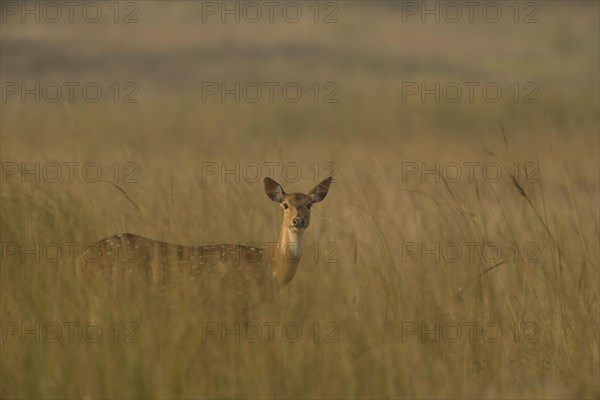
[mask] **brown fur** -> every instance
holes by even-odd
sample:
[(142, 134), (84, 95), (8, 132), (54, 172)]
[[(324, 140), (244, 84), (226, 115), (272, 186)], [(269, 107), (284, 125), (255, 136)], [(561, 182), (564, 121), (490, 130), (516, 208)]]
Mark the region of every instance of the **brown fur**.
[(325, 199), (332, 179), (328, 177), (307, 194), (297, 193), (286, 194), (280, 184), (269, 178), (264, 178), (265, 193), (274, 201), (279, 202), (284, 212), (282, 226), (277, 245), (273, 250), (234, 244), (203, 246), (185, 246), (158, 241), (130, 233), (119, 234), (104, 239), (87, 248), (84, 255), (85, 263), (86, 272), (102, 271), (103, 282), (117, 293), (120, 286), (145, 285), (168, 287), (179, 277), (193, 281), (199, 289), (206, 282), (217, 282), (219, 288), (234, 291), (237, 295), (262, 300), (269, 297), (278, 289), (289, 283), (294, 277), (300, 260), (302, 236), (310, 223), (310, 209), (313, 204)]

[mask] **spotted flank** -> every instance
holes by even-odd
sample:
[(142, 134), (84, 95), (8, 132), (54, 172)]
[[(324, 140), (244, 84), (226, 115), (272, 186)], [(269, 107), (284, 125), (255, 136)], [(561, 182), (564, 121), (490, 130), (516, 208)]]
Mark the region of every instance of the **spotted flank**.
[(188, 282), (194, 282), (193, 287), (200, 291), (209, 288), (217, 288), (219, 293), (232, 292), (241, 297), (254, 297), (259, 298), (272, 295), (273, 289), (279, 289), (289, 283), (295, 275), (300, 261), (303, 234), (310, 224), (310, 211), (314, 203), (322, 201), (328, 193), (332, 178), (328, 177), (306, 194), (300, 193), (286, 193), (280, 184), (269, 178), (264, 178), (264, 189), (267, 196), (273, 201), (279, 203), (283, 211), (282, 229), (277, 244), (272, 251), (266, 251), (260, 247), (235, 244), (215, 244), (196, 246), (187, 246), (159, 241), (130, 233), (117, 234), (106, 238), (86, 247), (84, 254), (85, 275), (100, 275), (105, 286), (116, 292), (124, 287), (143, 286), (169, 288), (177, 284), (188, 286)]
[(136, 234), (124, 233), (105, 238), (87, 248), (84, 255), (86, 268), (101, 272), (107, 286), (117, 286), (122, 279), (132, 280), (130, 276), (135, 273), (135, 281), (139, 283), (171, 286), (173, 280), (182, 277), (191, 281), (207, 283), (216, 282), (221, 286), (235, 287), (237, 295), (243, 296), (252, 288), (266, 287), (272, 278), (264, 250), (255, 246), (247, 246), (236, 244), (227, 244), (199, 246), (187, 246), (154, 240)]

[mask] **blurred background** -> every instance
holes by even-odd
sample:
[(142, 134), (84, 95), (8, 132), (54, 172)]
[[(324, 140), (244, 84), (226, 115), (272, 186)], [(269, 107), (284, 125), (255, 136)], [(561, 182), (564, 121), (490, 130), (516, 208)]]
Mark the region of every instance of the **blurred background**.
[[(53, 397), (597, 397), (599, 393), (598, 211), (599, 189), (599, 5), (594, 1), (503, 2), (276, 2), (127, 1), (121, 2), (2, 2), (0, 40), (2, 199), (2, 398)], [(274, 240), (280, 225), (280, 210), (263, 195), (262, 178), (271, 175), (289, 191), (305, 192), (332, 172), (336, 179), (326, 200), (315, 208), (306, 243), (316, 243), (322, 254), (303, 261), (296, 278), (273, 309), (257, 311), (254, 321), (298, 321), (308, 333), (313, 323), (336, 324), (339, 342), (205, 343), (198, 339), (206, 322), (217, 322), (225, 301), (193, 305), (174, 296), (170, 301), (93, 299), (73, 274), (77, 261), (66, 257), (53, 262), (39, 250), (49, 243), (88, 243), (125, 230), (168, 242), (210, 241), (243, 242)], [(5, 334), (9, 324), (100, 320), (106, 327), (118, 321), (138, 324), (138, 343), (49, 343)], [(407, 243), (429, 246), (470, 242), (494, 242), (508, 254), (535, 249), (536, 263), (524, 256), (503, 258), (504, 265), (463, 258), (458, 263), (407, 253)], [(405, 327), (424, 322), (430, 327), (438, 323), (497, 323), (504, 328), (501, 342), (464, 339), (457, 342), (405, 338)], [(532, 334), (521, 327), (534, 323), (536, 343), (514, 340)], [(481, 168), (488, 162), (500, 170), (497, 179)], [(462, 166), (457, 180), (444, 166)], [(336, 262), (327, 264), (322, 255), (333, 250)], [(24, 255), (25, 247), (40, 253), (39, 259)], [(468, 164), (476, 165), (473, 178), (468, 176)]]

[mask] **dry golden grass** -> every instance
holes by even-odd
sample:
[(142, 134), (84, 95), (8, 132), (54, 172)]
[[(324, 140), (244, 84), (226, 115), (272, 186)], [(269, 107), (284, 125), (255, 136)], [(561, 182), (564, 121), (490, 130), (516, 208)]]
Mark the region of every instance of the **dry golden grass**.
[[(444, 398), (599, 398), (599, 290), (598, 37), (597, 4), (549, 5), (537, 25), (397, 25), (393, 12), (384, 7), (365, 8), (358, 3), (343, 9), (343, 19), (336, 26), (196, 25), (193, 13), (156, 5), (143, 6), (145, 20), (135, 27), (116, 26), (116, 31), (94, 39), (101, 26), (23, 27), (15, 23), (2, 26), (2, 50), (30, 49), (12, 59), (2, 57), (3, 80), (58, 80), (139, 81), (139, 104), (87, 103), (60, 104), (2, 103), (2, 260), (0, 274), (2, 334), (0, 392), (2, 398), (342, 398), (404, 397)], [(94, 292), (74, 276), (78, 258), (70, 259), (67, 243), (76, 243), (75, 256), (84, 244), (124, 231), (175, 243), (214, 242), (268, 242), (276, 239), (281, 220), (280, 209), (265, 196), (261, 181), (203, 178), (203, 166), (212, 163), (299, 163), (302, 179), (291, 183), (278, 167), (273, 177), (290, 190), (307, 191), (328, 174), (326, 163), (335, 162), (337, 179), (324, 202), (315, 206), (305, 241), (304, 258), (294, 281), (280, 293), (275, 303), (253, 308), (242, 318), (234, 314), (231, 298), (195, 296), (185, 287), (165, 292), (149, 290), (120, 298)], [(536, 81), (542, 89), (539, 104), (401, 103), (398, 87), (401, 80), (479, 81)], [(341, 87), (339, 104), (239, 103), (201, 102), (199, 81), (336, 81)], [(118, 188), (108, 182), (86, 183), (78, 166), (72, 183), (65, 174), (59, 183), (5, 175), (8, 163), (72, 162), (101, 164), (105, 180), (115, 181), (113, 165), (119, 163)], [(455, 181), (406, 174), (405, 167), (463, 165), (463, 176)], [(503, 253), (499, 259), (467, 254), (469, 244), (493, 243)], [(71, 68), (61, 66), (33, 45), (48, 45), (60, 61), (72, 53), (84, 61)], [(103, 329), (96, 343), (82, 335), (81, 328), (91, 321)], [(503, 169), (496, 183), (481, 171), (485, 162)], [(64, 253), (57, 263), (42, 249), (55, 242)], [(291, 343), (295, 330), (281, 331), (290, 322), (302, 328), (302, 337)], [(410, 254), (416, 245), (434, 249), (441, 246), (436, 254)], [(240, 340), (219, 334), (240, 324)], [(62, 328), (62, 338), (52, 343), (54, 322)], [(470, 180), (464, 163), (479, 162)], [(68, 337), (68, 323), (78, 322), (72, 342)], [(454, 243), (463, 250), (459, 260), (452, 262)], [(22, 330), (40, 324), (39, 338)], [(260, 339), (251, 341), (256, 324), (262, 328)], [(133, 171), (136, 182), (126, 182), (124, 174)], [(438, 332), (421, 337), (422, 327)], [(261, 57), (253, 57), (247, 48), (260, 50)], [(471, 40), (472, 49), (456, 44)], [(278, 323), (270, 336), (268, 323)], [(318, 38), (321, 47), (308, 51)], [(463, 335), (454, 340), (456, 325)]]

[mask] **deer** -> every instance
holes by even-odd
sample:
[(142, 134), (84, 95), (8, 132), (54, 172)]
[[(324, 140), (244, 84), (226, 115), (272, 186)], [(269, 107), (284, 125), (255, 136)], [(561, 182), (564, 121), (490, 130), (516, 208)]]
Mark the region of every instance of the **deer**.
[[(87, 246), (84, 252), (84, 265), (95, 272), (102, 271), (104, 284), (114, 288), (126, 281), (130, 284), (168, 286), (176, 274), (199, 284), (205, 281), (216, 282), (220, 294), (224, 289), (238, 296), (252, 297), (251, 302), (262, 301), (270, 298), (294, 279), (300, 262), (303, 237), (310, 223), (310, 215), (313, 204), (323, 201), (327, 195), (333, 178), (327, 177), (306, 194), (297, 192), (287, 194), (281, 185), (269, 177), (264, 177), (264, 191), (271, 200), (279, 204), (283, 211), (283, 218), (277, 242), (267, 249), (252, 245), (228, 244), (218, 244), (187, 246), (159, 241), (135, 234), (125, 233), (111, 236)], [(82, 273), (78, 269), (78, 276)]]

